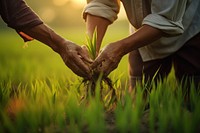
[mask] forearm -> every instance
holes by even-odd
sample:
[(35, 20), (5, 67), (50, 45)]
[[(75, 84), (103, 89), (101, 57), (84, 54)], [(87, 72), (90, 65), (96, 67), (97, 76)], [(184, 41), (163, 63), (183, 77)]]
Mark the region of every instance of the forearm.
[(92, 36), (94, 32), (95, 28), (97, 28), (97, 43), (96, 45), (97, 49), (97, 53), (100, 49), (100, 47), (104, 36), (108, 26), (111, 22), (110, 21), (106, 19), (101, 17), (95, 16), (88, 14), (87, 15), (86, 21), (86, 25), (87, 35), (88, 33), (89, 37), (93, 37)]
[(0, 14), (5, 23), (7, 23), (8, 26), (19, 31), (22, 29), (26, 28), (30, 28), (43, 23), (42, 21), (32, 9), (26, 4), (24, 0), (1, 0), (0, 3)]
[(139, 48), (147, 45), (159, 39), (160, 38), (165, 35), (162, 31), (153, 27), (147, 25), (143, 25), (140, 29), (133, 34), (126, 38), (121, 40), (116, 44), (119, 44), (119, 51), (120, 49), (122, 50), (122, 54), (124, 55), (130, 52)]
[(52, 48), (55, 52), (59, 52), (62, 48), (63, 44), (66, 42), (64, 38), (63, 38), (57, 34), (50, 28), (47, 26), (43, 24), (36, 26), (30, 29), (27, 29), (21, 30), (25, 33), (35, 39), (47, 45)]

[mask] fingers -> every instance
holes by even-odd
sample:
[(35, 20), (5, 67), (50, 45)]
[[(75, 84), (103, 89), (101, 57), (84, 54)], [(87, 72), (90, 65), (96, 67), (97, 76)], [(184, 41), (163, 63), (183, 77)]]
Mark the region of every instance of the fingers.
[(101, 72), (103, 72), (103, 75), (106, 76), (107, 76), (116, 68), (117, 64), (113, 63), (115, 62), (111, 63), (113, 62), (103, 61), (101, 65), (100, 64), (98, 70)]
[(91, 74), (91, 71), (88, 65), (85, 64), (81, 58), (77, 55), (78, 56), (74, 56), (73, 61), (74, 61), (74, 65), (75, 63), (76, 65), (79, 69), (79, 72), (80, 70), (83, 74), (84, 72), (85, 77), (91, 78), (89, 77), (91, 77), (90, 72)]
[(66, 63), (66, 64), (73, 72), (79, 76), (83, 77), (87, 77), (87, 75), (82, 71), (81, 70), (81, 69), (77, 67), (74, 63)]
[(79, 53), (82, 59), (83, 57), (84, 60), (85, 61), (89, 63), (93, 63), (93, 60), (90, 58), (88, 50), (86, 46), (84, 45), (81, 46), (82, 50), (79, 51)]
[(90, 74), (89, 76), (88, 72), (86, 72), (86, 71), (82, 69), (83, 68), (78, 66), (80, 65), (76, 65), (78, 64), (73, 61), (68, 60), (67, 62), (64, 63), (73, 71), (73, 72), (79, 76), (83, 77), (90, 78)]
[(108, 59), (109, 58), (106, 59), (102, 57), (98, 57), (94, 62), (91, 67), (91, 68), (97, 72), (98, 73), (103, 72), (104, 77), (105, 76), (108, 76), (113, 70), (117, 68), (118, 65), (120, 60), (110, 58)]
[(76, 74), (82, 77), (86, 77), (89, 78), (91, 77), (90, 73), (91, 74), (89, 66), (87, 63), (87, 62), (91, 62), (91, 58), (90, 60), (88, 55), (87, 57), (87, 52), (85, 48), (81, 48), (81, 47), (71, 42), (68, 42), (65, 49), (60, 53), (60, 54), (64, 61), (67, 66)]
[(61, 55), (61, 56), (63, 60), (66, 65), (66, 67), (67, 65), (69, 69), (70, 68), (73, 72), (79, 76), (84, 77), (85, 77), (85, 76), (84, 72), (80, 71), (82, 70), (78, 68), (73, 62), (74, 61), (71, 61), (68, 57), (64, 56)]
[(98, 68), (98, 66), (102, 64), (103, 60), (101, 57), (97, 57), (97, 59), (92, 63), (91, 68), (92, 69)]
[(72, 52), (67, 56), (61, 56), (66, 65), (76, 74), (79, 76), (84, 77), (90, 78), (91, 77), (90, 74), (90, 70), (88, 66), (83, 62), (77, 52)]
[(105, 69), (103, 70), (105, 70), (104, 75), (107, 76), (115, 69), (117, 68), (116, 65), (112, 65), (114, 66), (108, 67)]
[(107, 59), (108, 55), (107, 57), (107, 53), (104, 47), (100, 52), (98, 56), (92, 64), (91, 67), (93, 69), (97, 68), (99, 65), (102, 65), (102, 61), (103, 62)]
[(84, 78), (89, 79), (91, 78), (88, 74), (83, 71), (75, 65), (74, 64), (73, 68), (70, 69), (77, 75)]

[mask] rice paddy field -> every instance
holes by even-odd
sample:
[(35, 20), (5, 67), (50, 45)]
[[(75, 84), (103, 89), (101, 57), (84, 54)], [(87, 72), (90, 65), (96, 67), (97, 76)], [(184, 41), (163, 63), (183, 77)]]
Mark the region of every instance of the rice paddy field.
[[(116, 92), (116, 100), (112, 102), (112, 97), (111, 92), (106, 87), (103, 87), (104, 91), (103, 98), (99, 87), (97, 84), (94, 97), (90, 96), (86, 99), (83, 99), (85, 85), (81, 84), (82, 78), (72, 73), (70, 69), (65, 66), (62, 60), (58, 55), (45, 45), (37, 41), (30, 42), (27, 48), (23, 48), (24, 43), (20, 37), (10, 28), (0, 32), (0, 133), (79, 133), (106, 133), (115, 132), (124, 133), (128, 132), (139, 133), (189, 133), (196, 133), (200, 132), (200, 97), (198, 88), (191, 84), (191, 86), (186, 86), (178, 84), (174, 77), (173, 70), (170, 74), (163, 82), (151, 82), (151, 92), (145, 83), (137, 86), (137, 91), (136, 95), (128, 93), (128, 67), (127, 56), (124, 57), (116, 70), (109, 75), (113, 82), (113, 86)], [(56, 32), (78, 44), (85, 44), (85, 37), (84, 28), (77, 28), (60, 29), (56, 29)], [(119, 27), (117, 24), (109, 29), (104, 40), (104, 44), (119, 39), (128, 35), (128, 26), (123, 26)], [(144, 99), (143, 95), (147, 90), (148, 96)], [(190, 90), (189, 94), (184, 90)]]

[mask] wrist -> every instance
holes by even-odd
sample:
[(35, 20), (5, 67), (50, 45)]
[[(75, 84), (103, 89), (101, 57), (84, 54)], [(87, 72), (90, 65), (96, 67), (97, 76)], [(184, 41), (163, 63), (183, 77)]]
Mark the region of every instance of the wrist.
[(124, 40), (120, 40), (120, 42), (119, 40), (117, 44), (118, 44), (117, 48), (118, 46), (118, 53), (122, 56), (123, 56), (130, 52), (130, 48), (128, 46), (127, 42)]
[(55, 42), (53, 47), (51, 47), (53, 50), (59, 54), (65, 53), (67, 49), (68, 51), (69, 47), (68, 49), (68, 44), (69, 44), (67, 40), (63, 39), (59, 40), (58, 42), (58, 40)]
[(32, 29), (25, 29), (22, 31), (31, 37), (47, 45), (52, 48), (55, 52), (59, 52), (60, 49), (62, 49), (64, 42), (65, 44), (65, 39), (60, 36), (57, 34), (50, 28), (44, 24), (42, 24), (37, 26), (30, 28)]
[(66, 46), (67, 43), (66, 43), (65, 39), (61, 38), (60, 39), (56, 40), (58, 39), (54, 39), (52, 45), (50, 46), (54, 51), (58, 53), (63, 50)]

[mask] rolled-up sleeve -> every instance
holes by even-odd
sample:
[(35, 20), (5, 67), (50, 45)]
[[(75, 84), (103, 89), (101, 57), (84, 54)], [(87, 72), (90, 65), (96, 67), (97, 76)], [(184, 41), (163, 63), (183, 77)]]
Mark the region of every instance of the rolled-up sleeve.
[(184, 28), (182, 23), (182, 19), (186, 9), (187, 0), (152, 0), (151, 9), (151, 14), (147, 15), (144, 19), (142, 23), (144, 26), (144, 24), (149, 25), (153, 27), (157, 28), (163, 31), (163, 32), (173, 36), (176, 35), (182, 34), (184, 32)]
[(117, 16), (118, 12), (119, 14), (120, 4), (119, 0), (87, 0), (88, 3), (84, 9), (83, 13), (83, 17), (85, 20), (88, 12), (89, 14), (105, 18), (109, 20), (110, 22), (114, 22), (117, 18)]

